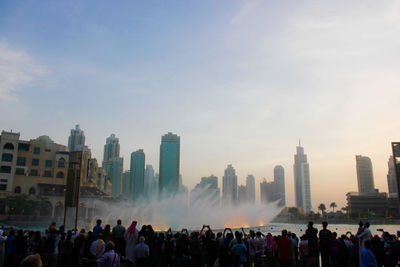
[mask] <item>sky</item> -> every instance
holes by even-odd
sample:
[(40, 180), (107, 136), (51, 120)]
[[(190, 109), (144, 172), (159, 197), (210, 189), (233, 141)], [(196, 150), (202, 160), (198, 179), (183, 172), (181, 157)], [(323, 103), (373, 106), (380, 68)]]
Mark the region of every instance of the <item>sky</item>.
[(191, 188), (204, 176), (218, 175), (220, 184), (226, 164), (233, 164), (237, 172), (239, 184), (244, 184), (247, 174), (255, 174), (257, 186), (263, 179), (272, 180), (274, 165), (285, 167), (287, 204), (294, 205), (293, 175), (293, 156), (300, 138), (310, 163), (312, 200), (314, 211), (320, 203), (330, 204), (334, 200), (340, 208), (346, 205), (345, 193), (357, 190), (355, 155), (368, 156), (372, 159), (376, 188), (387, 193), (387, 161), (391, 151), (390, 142), (400, 140), (400, 125), (398, 121), (400, 92), (400, 1), (242, 1), (236, 0), (200, 1), (41, 1), (0, 1), (0, 129), (21, 132), (21, 139), (31, 139), (48, 134), (56, 143), (67, 144), (70, 129), (79, 123), (86, 134), (86, 143), (101, 163), (105, 139), (112, 133), (119, 137), (124, 164), (128, 168), (130, 152), (143, 148), (146, 154), (146, 161), (158, 170), (160, 136), (171, 131), (181, 136), (181, 170), (184, 184)]

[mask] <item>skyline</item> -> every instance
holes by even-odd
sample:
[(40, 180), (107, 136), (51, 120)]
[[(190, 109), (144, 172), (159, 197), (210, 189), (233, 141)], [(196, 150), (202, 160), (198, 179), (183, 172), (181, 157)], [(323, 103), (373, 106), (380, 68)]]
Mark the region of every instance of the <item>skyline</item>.
[(331, 2), (306, 1), (301, 3), (267, 3), (260, 1), (219, 1), (151, 3), (124, 1), (117, 4), (96, 2), (4, 1), (0, 4), (0, 122), (4, 130), (20, 131), (22, 139), (32, 139), (47, 133), (56, 143), (68, 145), (68, 132), (77, 122), (85, 132), (86, 144), (101, 163), (105, 139), (113, 132), (120, 139), (122, 155), (127, 166), (130, 153), (141, 148), (146, 152), (146, 161), (158, 169), (159, 140), (162, 134), (173, 132), (182, 137), (181, 167), (184, 183), (191, 188), (204, 176), (217, 175), (220, 185), (225, 167), (232, 163), (238, 175), (238, 184), (244, 184), (248, 174), (254, 174), (257, 185), (264, 177), (272, 181), (274, 165), (282, 165), (285, 169), (287, 205), (294, 206), (293, 174), (293, 157), (297, 140), (301, 138), (307, 152), (311, 175), (312, 205), (314, 209), (321, 203), (336, 201), (340, 207), (345, 206), (345, 193), (357, 190), (356, 163), (353, 156), (360, 154), (370, 157), (373, 165), (375, 185), (380, 191), (387, 192), (387, 161), (391, 153), (390, 142), (400, 140), (400, 126), (395, 120), (400, 111), (397, 101), (400, 96), (400, 56), (398, 48), (400, 41), (400, 3), (396, 1)]
[[(273, 182), (275, 179), (274, 175), (274, 171), (276, 167), (282, 167), (279, 165), (275, 165), (273, 171), (272, 180), (271, 177), (266, 178), (268, 176), (253, 177), (255, 178), (256, 196), (257, 202), (260, 201), (261, 194), (260, 189), (261, 191), (260, 183), (265, 182), (265, 178), (268, 182)], [(142, 151), (146, 158), (146, 166), (150, 165), (154, 167), (155, 174), (158, 174), (157, 169), (158, 171), (159, 166), (148, 162), (146, 152), (139, 148), (135, 151), (129, 153), (129, 158), (127, 159), (121, 156), (123, 159), (123, 167), (126, 161), (128, 163), (128, 167), (124, 167), (124, 172), (131, 172), (131, 160), (132, 154), (139, 152), (137, 151)], [(290, 207), (292, 206), (296, 206), (295, 199), (294, 180), (288, 182), (288, 178), (285, 174), (285, 188), (287, 189), (289, 183), (289, 188), (293, 187), (293, 192), (286, 192), (285, 197), (293, 200), (293, 205), (287, 204), (286, 206)], [(237, 189), (241, 186), (245, 186), (246, 188), (247, 180), (248, 176), (254, 176), (251, 174), (249, 174), (244, 178), (237, 175)], [(188, 186), (190, 191), (197, 185), (202, 178), (198, 177), (198, 180), (194, 180), (187, 183), (185, 179), (183, 185)], [(214, 175), (218, 178), (218, 187), (221, 191), (221, 201), (223, 197), (222, 193), (223, 183), (223, 175), (219, 176), (212, 173), (211, 176)], [(109, 142), (110, 138), (115, 138), (118, 142), (118, 152), (119, 154), (120, 147), (119, 138), (113, 133), (111, 133), (110, 136), (106, 137), (106, 142)], [(386, 188), (382, 190), (375, 186), (380, 192), (384, 192), (388, 193), (389, 192), (388, 188), (387, 177), (385, 177), (386, 181)], [(223, 173), (225, 173), (227, 169), (231, 167), (235, 168), (234, 170), (236, 173), (236, 169), (233, 164), (229, 164), (224, 168)], [(332, 202), (341, 203), (341, 200), (334, 200), (330, 201), (323, 201), (318, 204), (323, 203), (327, 204)], [(360, 188), (357, 188), (344, 193), (345, 195), (349, 192), (358, 192)], [(313, 211), (317, 211), (314, 205), (318, 202), (312, 201)], [(68, 144), (55, 142), (68, 148)], [(313, 197), (312, 183), (311, 181), (311, 197)], [(168, 133), (161, 136), (161, 137), (169, 135), (174, 133), (168, 132)], [(92, 147), (85, 145), (85, 147), (92, 151)], [(357, 160), (354, 167), (357, 173)], [(296, 152), (298, 150), (300, 143), (296, 145)], [(92, 153), (92, 156), (98, 160), (97, 156)], [(356, 174), (356, 184), (358, 187), (357, 174)], [(347, 200), (344, 200), (343, 207), (345, 206)], [(28, 140), (37, 139), (34, 137), (32, 138), (28, 138)], [(292, 167), (292, 176), (294, 176), (293, 169), (293, 164)], [(182, 138), (177, 134), (178, 139)], [(356, 159), (360, 155), (355, 155)], [(108, 147), (104, 144), (104, 148)], [(300, 147), (304, 149), (303, 145)], [(122, 185), (124, 183), (121, 179)], [(83, 131), (85, 129), (79, 129)], [(49, 136), (51, 139), (53, 137)], [(310, 174), (312, 175), (312, 170)], [(375, 181), (375, 178), (372, 179)], [(293, 193), (293, 195), (289, 194)], [(20, 132), (17, 133), (21, 134)], [(373, 167), (373, 161), (372, 164)], [(312, 182), (312, 176), (311, 180)], [(104, 150), (103, 153), (104, 155)], [(290, 170), (289, 173), (290, 175)], [(293, 163), (294, 164), (294, 160)]]

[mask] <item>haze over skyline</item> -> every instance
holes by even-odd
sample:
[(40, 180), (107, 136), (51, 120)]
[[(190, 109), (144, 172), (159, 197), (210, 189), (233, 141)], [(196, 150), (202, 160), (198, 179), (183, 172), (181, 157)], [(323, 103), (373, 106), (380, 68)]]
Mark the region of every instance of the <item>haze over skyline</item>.
[(255, 175), (257, 188), (264, 177), (272, 181), (274, 165), (282, 165), (285, 169), (287, 206), (294, 206), (293, 173), (293, 157), (300, 138), (310, 165), (313, 210), (321, 203), (337, 202), (340, 208), (345, 206), (345, 193), (357, 190), (355, 155), (369, 156), (372, 161), (376, 189), (387, 192), (387, 161), (391, 153), (390, 142), (400, 140), (400, 126), (396, 119), (400, 111), (398, 100), (400, 96), (400, 1), (329, 2), (311, 1), (296, 3), (249, 1), (191, 1), (99, 3), (95, 1), (42, 1), (4, 2), (0, 3), (0, 122), (1, 129), (21, 132), (21, 139), (32, 139), (44, 134), (49, 135), (55, 142), (68, 145), (69, 130), (79, 123), (85, 132), (87, 144), (96, 158), (101, 162), (106, 138), (113, 132), (119, 138), (125, 169), (129, 165), (130, 153), (143, 147), (147, 164), (152, 164), (158, 173), (160, 136), (170, 131), (181, 136), (181, 168), (184, 184), (192, 188), (204, 176), (217, 175), (220, 186), (225, 167), (231, 163), (236, 170), (239, 184), (244, 184), (247, 174)]

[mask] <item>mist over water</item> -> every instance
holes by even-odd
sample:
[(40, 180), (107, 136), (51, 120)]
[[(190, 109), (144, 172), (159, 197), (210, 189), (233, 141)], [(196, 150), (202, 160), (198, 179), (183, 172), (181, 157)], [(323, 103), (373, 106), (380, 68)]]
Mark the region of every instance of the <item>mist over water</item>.
[(213, 229), (222, 229), (225, 227), (235, 228), (244, 227), (264, 226), (276, 216), (278, 215), (281, 209), (277, 207), (275, 203), (269, 204), (246, 204), (231, 206), (222, 206), (211, 197), (198, 197), (205, 195), (200, 192), (190, 195), (190, 199), (196, 199), (189, 204), (189, 198), (187, 193), (180, 193), (172, 197), (166, 197), (160, 198), (156, 196), (146, 200), (139, 201), (139, 203), (134, 205), (127, 202), (121, 202), (117, 204), (110, 205), (104, 212), (102, 216), (104, 223), (115, 224), (116, 219), (121, 219), (124, 225), (128, 225), (131, 221), (136, 220), (139, 225), (146, 225), (151, 224), (155, 230), (166, 230), (170, 228), (173, 230), (179, 230), (183, 228), (191, 230), (199, 230), (203, 224), (209, 225)]

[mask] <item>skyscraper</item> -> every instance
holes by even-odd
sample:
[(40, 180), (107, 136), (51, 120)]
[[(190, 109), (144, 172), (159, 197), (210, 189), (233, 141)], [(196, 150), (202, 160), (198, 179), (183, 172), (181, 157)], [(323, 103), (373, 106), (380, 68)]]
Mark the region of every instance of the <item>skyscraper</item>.
[(201, 178), (201, 182), (195, 186), (193, 190), (191, 191), (190, 200), (191, 206), (195, 206), (197, 201), (201, 201), (201, 205), (207, 204), (205, 205), (214, 206), (219, 206), (220, 202), (220, 190), (218, 187), (218, 179), (216, 176), (212, 175), (208, 177), (203, 177)]
[(83, 130), (81, 130), (79, 125), (77, 124), (75, 127), (75, 129), (71, 129), (71, 132), (68, 141), (68, 147), (70, 152), (79, 151), (84, 151), (89, 149), (85, 146), (85, 135)]
[(158, 191), (158, 183), (156, 182), (154, 168), (153, 169), (152, 165), (146, 165), (145, 171), (144, 186), (144, 196), (148, 198), (154, 196)]
[(223, 194), (222, 198), (224, 206), (225, 205), (230, 205), (235, 204), (237, 203), (238, 191), (237, 177), (235, 171), (235, 170), (231, 164), (229, 164), (225, 170), (224, 172), (223, 181)]
[(249, 203), (255, 203), (255, 179), (253, 175), (248, 175), (246, 179), (246, 193), (247, 199)]
[(296, 207), (303, 209), (305, 214), (308, 214), (312, 210), (311, 199), (310, 178), (310, 174), (309, 165), (307, 161), (307, 156), (304, 152), (304, 149), (299, 142), (299, 146), (296, 147), (297, 153), (294, 157), (294, 175), (295, 195), (295, 199)]
[(180, 137), (170, 132), (162, 137), (160, 148), (160, 163), (159, 172), (160, 170), (159, 179), (159, 186), (160, 194), (169, 196), (177, 193), (179, 187), (180, 163)]
[(278, 184), (275, 182), (267, 182), (267, 180), (265, 178), (260, 184), (260, 192), (261, 202), (263, 203), (267, 203), (274, 202), (278, 200), (279, 200), (278, 193), (277, 195), (278, 189)]
[(356, 155), (356, 166), (357, 176), (358, 186), (358, 190), (360, 194), (368, 194), (374, 192), (375, 188), (374, 187), (374, 181), (372, 165), (371, 160), (369, 157), (362, 156), (360, 155)]
[(285, 178), (284, 169), (282, 166), (278, 165), (274, 167), (274, 181), (277, 185), (278, 189), (278, 198), (282, 200), (280, 201), (279, 205), (281, 206), (285, 206), (286, 205), (285, 186)]
[(115, 134), (111, 134), (110, 137), (106, 138), (106, 143), (104, 147), (104, 152), (103, 161), (109, 161), (107, 160), (118, 158), (120, 153), (120, 149), (119, 138), (116, 138)]
[(119, 138), (115, 138), (115, 134), (111, 134), (106, 140), (106, 143), (104, 147), (103, 167), (106, 172), (106, 176), (112, 184), (112, 196), (117, 197), (121, 194), (122, 190), (122, 182), (123, 162), (123, 158), (119, 157), (120, 147), (119, 142)]
[(387, 177), (388, 189), (389, 195), (397, 195), (398, 193), (397, 180), (393, 156), (390, 156), (389, 160), (388, 161), (388, 172)]
[(132, 182), (129, 192), (130, 190), (131, 196), (131, 200), (134, 201), (142, 197), (143, 197), (144, 191), (144, 187), (145, 165), (145, 155), (143, 149), (140, 149), (135, 152), (131, 153), (130, 173), (131, 177), (131, 184)]

